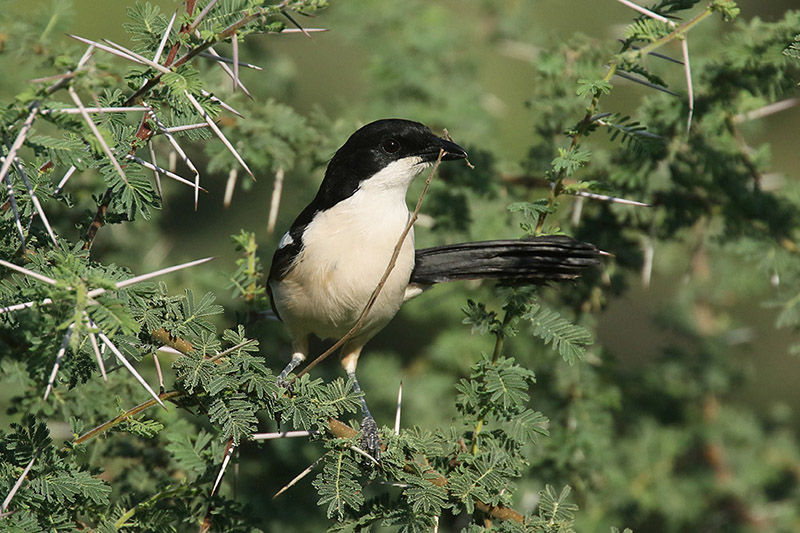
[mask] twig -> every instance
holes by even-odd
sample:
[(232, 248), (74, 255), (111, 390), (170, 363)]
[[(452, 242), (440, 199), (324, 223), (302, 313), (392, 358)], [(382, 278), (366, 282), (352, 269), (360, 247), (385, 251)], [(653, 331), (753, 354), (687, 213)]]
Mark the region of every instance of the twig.
[(439, 154), (427, 179), (418, 200), (417, 204), (396, 244), (389, 262), (382, 277), (373, 291), (364, 309), (355, 324), (343, 337), (327, 350), (311, 362), (297, 374), (297, 379), (309, 371), (340, 347), (356, 333), (362, 326), (369, 312), (372, 308), (395, 265), (401, 249), (406, 238), (418, 216), (425, 195), (445, 152), (441, 148)]
[[(94, 428), (78, 438), (73, 442), (76, 444), (82, 444), (112, 428), (121, 422), (140, 413), (148, 408), (162, 402), (150, 399), (110, 420)], [(185, 394), (180, 391), (170, 391), (158, 395), (160, 400), (168, 400)]]

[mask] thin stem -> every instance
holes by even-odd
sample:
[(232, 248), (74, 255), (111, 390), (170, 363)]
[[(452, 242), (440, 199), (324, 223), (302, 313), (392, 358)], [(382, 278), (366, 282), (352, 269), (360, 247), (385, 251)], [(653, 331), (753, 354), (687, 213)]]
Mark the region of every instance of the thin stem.
[[(501, 327), (496, 333), (496, 339), (491, 362), (494, 366), (501, 355), (504, 343), (504, 333), (506, 326), (512, 321), (512, 314), (506, 309)], [(473, 443), (472, 448), (472, 454), (475, 455), (479, 452), (477, 441), (478, 434), (482, 431), (485, 421), (485, 415), (482, 413), (473, 431), (472, 439)]]

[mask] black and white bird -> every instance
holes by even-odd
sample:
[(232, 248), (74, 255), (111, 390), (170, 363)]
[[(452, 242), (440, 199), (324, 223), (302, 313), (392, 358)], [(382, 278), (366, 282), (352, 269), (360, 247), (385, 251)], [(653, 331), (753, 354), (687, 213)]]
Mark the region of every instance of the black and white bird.
[[(368, 124), (355, 132), (331, 159), (318, 193), (283, 236), (274, 255), (268, 279), (268, 290), (274, 311), (290, 331), (293, 355), (290, 362), (278, 377), (281, 382), (308, 356), (308, 335), (334, 339), (342, 338), (355, 324), (387, 268), (397, 244), (410, 218), (405, 196), (414, 178), (435, 162), (443, 150), (442, 160), (464, 159), (468, 155), (459, 145), (435, 135), (423, 124), (401, 119), (384, 119)], [(405, 301), (418, 295), (434, 284), (453, 280), (492, 279), (537, 283), (575, 279), (583, 268), (597, 264), (596, 247), (563, 236), (465, 243), (415, 250), (413, 228), (403, 242), (396, 263), (362, 326), (340, 349), (341, 364), (360, 393), (355, 369), (364, 345), (389, 323)], [(380, 444), (376, 424), (362, 396), (362, 445), (375, 456), (380, 454)]]

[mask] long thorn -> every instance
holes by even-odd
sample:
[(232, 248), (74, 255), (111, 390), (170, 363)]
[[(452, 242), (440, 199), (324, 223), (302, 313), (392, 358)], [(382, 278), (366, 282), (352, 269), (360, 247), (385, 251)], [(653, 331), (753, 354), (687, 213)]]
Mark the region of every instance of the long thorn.
[(58, 245), (57, 239), (38, 198), (35, 193), (34, 189), (28, 179), (23, 167), (15, 157), (14, 164), (25, 185), (32, 203), (35, 209), (35, 211), (40, 217), (54, 245), (57, 247)]
[(209, 126), (217, 135), (223, 143), (247, 172), (254, 178), (253, 173), (232, 145), (227, 139), (219, 128), (194, 97), (188, 90), (184, 90), (184, 93), (187, 98), (200, 115), (201, 117), (205, 119)]
[(54, 366), (49, 377), (46, 390), (42, 401), (46, 401), (53, 387), (54, 381), (62, 360), (67, 348), (74, 324), (74, 323), (68, 327), (57, 354)]
[(401, 380), (398, 389), (397, 405), (396, 412), (394, 430), (395, 435), (399, 435), (400, 433), (401, 410), (402, 404), (402, 391), (403, 385)]
[[(216, 61), (231, 64), (233, 63), (233, 59), (222, 56), (217, 53), (210, 47), (207, 52), (203, 52), (199, 54), (202, 57)], [(239, 65), (242, 67), (248, 68), (259, 71), (264, 71), (263, 67), (253, 64), (241, 61), (239, 61)]]
[(18, 151), (23, 144), (28, 133), (32, 127), (35, 117), (38, 111), (38, 107), (34, 106), (22, 126), (17, 136), (11, 146), (0, 169), (0, 183), (4, 180), (11, 166), (14, 162)]
[(97, 361), (98, 367), (105, 382), (109, 381), (108, 380), (106, 370), (104, 365), (103, 358), (98, 345), (96, 336), (94, 332), (90, 332), (89, 335), (91, 345)]
[[(238, 40), (238, 36), (235, 31), (232, 36), (232, 40), (233, 66), (233, 90), (235, 91), (237, 86), (241, 84), (239, 77), (239, 55)], [(246, 89), (242, 86), (243, 90), (247, 93)]]
[(227, 449), (219, 472), (211, 491), (210, 495), (213, 496), (215, 493), (221, 481), (225, 471), (228, 465), (234, 450), (235, 446), (231, 440), (229, 440)]
[(693, 86), (690, 63), (688, 44), (688, 33), (683, 35), (681, 42), (685, 74), (687, 86), (689, 111), (687, 119), (687, 123), (686, 130), (688, 136), (691, 128), (693, 118), (694, 106), (694, 99)]
[[(84, 111), (92, 113), (130, 112), (147, 111), (149, 108), (140, 106), (123, 106), (119, 107), (84, 107)], [(41, 113), (43, 115), (59, 113), (68, 114), (80, 114), (82, 109), (76, 108), (51, 108), (42, 110)]]
[(290, 431), (266, 433), (255, 433), (251, 435), (251, 440), (272, 440), (286, 438), (306, 437), (318, 434), (318, 431), (311, 431), (300, 430), (296, 431)]
[(17, 480), (9, 493), (3, 501), (0, 511), (5, 512), (8, 508), (11, 501), (21, 486), (24, 480), (28, 474), (39, 455), (41, 450), (37, 450), (37, 451), (34, 455)]
[(800, 103), (800, 98), (794, 97), (770, 104), (746, 113), (736, 115), (733, 119), (734, 123), (737, 124), (746, 121), (759, 119), (788, 109)]
[(147, 144), (152, 166), (153, 166), (152, 170), (154, 174), (154, 178), (156, 183), (156, 187), (159, 197), (163, 200), (163, 194), (161, 180), (161, 173), (157, 163), (157, 160), (152, 140), (152, 136)]
[(236, 167), (232, 167), (229, 172), (228, 178), (226, 181), (226, 185), (223, 200), (223, 204), (227, 209), (230, 205), (237, 180), (238, 174), (239, 169)]
[(67, 182), (77, 169), (77, 167), (73, 165), (67, 171), (64, 175), (61, 180), (56, 187), (54, 191), (54, 195), (59, 194)]
[(669, 25), (669, 26), (674, 27), (677, 25), (674, 22), (652, 11), (632, 2), (629, 0), (616, 0), (619, 2), (649, 17), (656, 20)]
[[(213, 47), (209, 47), (207, 56), (217, 59), (218, 63), (223, 70), (234, 82), (234, 92), (237, 86), (249, 97), (253, 99), (251, 94), (238, 77), (238, 63), (236, 70), (232, 71), (225, 63), (223, 58), (215, 51)], [(236, 51), (238, 59), (238, 47)], [(238, 41), (234, 40), (235, 44)], [(232, 62), (232, 59), (227, 61)], [(205, 54), (201, 54), (202, 57)]]
[(14, 270), (48, 284), (53, 285), (57, 284), (56, 280), (41, 274), (1, 259), (0, 260), (0, 265), (4, 266), (10, 269)]
[(146, 62), (127, 53), (106, 45), (81, 37), (71, 34), (66, 34), (70, 37), (81, 42), (89, 44), (98, 49), (138, 64), (147, 64), (148, 60)]
[(84, 120), (96, 137), (102, 148), (111, 161), (124, 182), (128, 185), (130, 185), (122, 168), (103, 137), (99, 130), (90, 117), (73, 87), (71, 85), (68, 89), (71, 98), (78, 108), (82, 110), (81, 114)]
[(207, 128), (208, 124), (204, 122), (202, 123), (198, 123), (179, 126), (175, 126), (166, 128), (164, 130), (160, 130), (159, 133), (163, 132), (166, 133), (175, 133), (179, 132), (192, 130), (197, 129)]
[(284, 492), (293, 486), (310, 473), (316, 466), (325, 456), (324, 454), (296, 476), (287, 484), (278, 491), (272, 498), (275, 499)]
[[(159, 270), (146, 274), (138, 276), (116, 283), (116, 288), (118, 289), (126, 287), (142, 281), (195, 266), (208, 262), (216, 258), (214, 257), (206, 257), (206, 258), (195, 260)], [(90, 290), (89, 295), (93, 294)]]
[[(163, 168), (155, 165), (131, 154), (126, 154), (125, 158), (135, 162), (140, 165), (153, 171), (158, 172), (174, 180), (187, 185), (193, 188), (198, 187), (195, 183)], [(202, 187), (198, 188), (204, 192), (209, 192)]]
[(176, 9), (172, 16), (156, 51), (153, 58), (153, 62), (160, 63), (160, 58), (162, 54), (167, 42), (178, 13), (178, 9)]
[(201, 92), (202, 95), (208, 98), (212, 101), (216, 103), (228, 111), (242, 118), (244, 118), (243, 114), (228, 104), (204, 89)]
[(270, 204), (270, 209), (268, 218), (267, 229), (268, 234), (273, 234), (276, 226), (279, 207), (281, 201), (285, 172), (282, 166), (278, 168), (275, 174), (275, 179)]
[(651, 207), (651, 205), (646, 203), (610, 196), (593, 193), (585, 191), (574, 191), (573, 195), (598, 200), (628, 205), (643, 207)]
[(128, 361), (119, 350), (104, 333), (100, 332), (99, 336), (101, 340), (114, 354), (118, 359), (157, 402), (166, 410), (166, 407), (156, 393)]
[(645, 86), (660, 91), (664, 92), (673, 96), (680, 96), (678, 93), (667, 88), (650, 82), (646, 80), (636, 77), (624, 71), (617, 69), (614, 74), (622, 78)]
[(211, 0), (197, 16), (188, 29), (185, 33), (193, 33), (198, 27), (200, 23), (210, 10), (214, 7), (218, 0)]
[(118, 50), (140, 62), (156, 70), (165, 74), (168, 74), (172, 72), (170, 69), (135, 52), (114, 42), (107, 39), (102, 40)]
[(10, 179), (6, 181), (7, 193), (10, 201), (12, 210), (15, 220), (15, 225), (17, 229), (20, 236), (22, 249), (24, 249), (26, 241), (25, 236), (25, 232), (22, 226), (12, 184)]
[[(215, 259), (215, 257), (209, 257), (192, 261), (166, 268), (119, 282), (115, 283), (115, 288), (119, 289), (156, 277), (166, 274), (195, 266)], [(37, 302), (31, 301), (0, 308), (0, 314), (29, 308), (35, 306)], [(94, 298), (108, 291), (108, 289), (101, 288), (91, 290), (87, 293), (87, 297)], [(38, 302), (40, 306), (52, 304), (54, 300), (46, 298)]]

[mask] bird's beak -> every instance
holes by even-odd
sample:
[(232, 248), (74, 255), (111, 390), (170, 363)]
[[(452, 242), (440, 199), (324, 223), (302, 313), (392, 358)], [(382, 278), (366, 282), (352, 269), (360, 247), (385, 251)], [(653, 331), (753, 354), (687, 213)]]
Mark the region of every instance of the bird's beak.
[(462, 148), (458, 145), (450, 141), (443, 138), (439, 139), (441, 149), (445, 152), (441, 160), (450, 160), (463, 159), (467, 158), (467, 152)]

